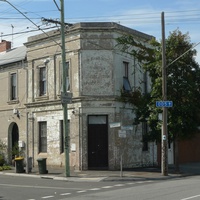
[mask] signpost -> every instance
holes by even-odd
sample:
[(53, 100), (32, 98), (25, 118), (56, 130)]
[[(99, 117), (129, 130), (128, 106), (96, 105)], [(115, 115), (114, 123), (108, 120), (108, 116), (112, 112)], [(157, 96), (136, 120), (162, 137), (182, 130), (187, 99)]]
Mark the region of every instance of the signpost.
[(61, 103), (64, 104), (68, 104), (72, 102), (72, 93), (66, 92), (61, 92)]
[(156, 101), (156, 107), (173, 107), (173, 101)]
[[(169, 101), (165, 100), (166, 98), (162, 101), (156, 101), (156, 107), (158, 107), (163, 108), (162, 119), (163, 123), (162, 128), (162, 154), (161, 161), (162, 174), (166, 176), (168, 175), (168, 158), (167, 151), (168, 153), (167, 148), (167, 108), (173, 107), (173, 101)], [(166, 89), (166, 85), (163, 89)], [(166, 93), (166, 91), (163, 92)]]

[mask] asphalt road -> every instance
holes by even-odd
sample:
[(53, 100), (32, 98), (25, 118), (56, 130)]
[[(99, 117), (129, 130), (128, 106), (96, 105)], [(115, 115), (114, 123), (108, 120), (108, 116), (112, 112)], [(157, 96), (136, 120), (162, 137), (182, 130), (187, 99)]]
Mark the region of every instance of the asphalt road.
[(178, 179), (143, 181), (130, 181), (114, 182), (116, 181), (108, 182), (71, 182), (61, 181), (49, 179), (33, 178), (29, 177), (8, 176), (0, 175), (0, 200), (38, 200), (45, 199), (50, 200), (71, 200), (99, 200), (97, 199), (106, 200), (200, 200), (200, 176), (188, 177)]

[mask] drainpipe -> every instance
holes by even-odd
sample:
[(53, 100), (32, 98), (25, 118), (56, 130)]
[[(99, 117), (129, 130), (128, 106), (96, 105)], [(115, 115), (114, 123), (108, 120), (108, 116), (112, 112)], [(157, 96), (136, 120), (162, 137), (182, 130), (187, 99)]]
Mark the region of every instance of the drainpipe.
[(26, 172), (28, 175), (29, 171), (29, 140), (28, 127), (29, 127), (28, 124), (28, 120), (29, 112), (26, 112)]
[(32, 122), (31, 127), (32, 125), (31, 129), (32, 127), (32, 132), (31, 130), (32, 134), (32, 167), (34, 167), (34, 113), (32, 113)]

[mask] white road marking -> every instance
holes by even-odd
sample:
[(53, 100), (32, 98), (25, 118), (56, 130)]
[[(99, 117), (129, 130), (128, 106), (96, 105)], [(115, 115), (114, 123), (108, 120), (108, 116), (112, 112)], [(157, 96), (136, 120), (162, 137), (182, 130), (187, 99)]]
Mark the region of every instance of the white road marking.
[(146, 182), (144, 181), (139, 181), (141, 182), (137, 182), (135, 183), (141, 184)]
[(154, 181), (148, 180), (150, 181), (145, 181), (149, 183), (153, 182)]
[(47, 196), (43, 197), (40, 197), (44, 199), (53, 198), (55, 196)]
[(113, 185), (118, 187), (125, 186), (125, 184), (124, 184), (116, 184), (118, 185)]
[(102, 189), (100, 188), (93, 188), (91, 189), (88, 190), (96, 191)]
[(85, 190), (81, 190), (83, 191), (77, 191), (77, 193), (83, 193), (87, 191)]
[(134, 183), (127, 183), (127, 185), (132, 185), (136, 183)]
[(14, 187), (25, 188), (36, 188), (43, 189), (41, 188), (48, 189), (62, 189), (60, 190), (67, 189), (75, 190), (79, 189), (80, 190), (84, 188), (73, 188), (59, 187), (53, 187), (41, 186), (27, 185), (21, 185), (7, 184), (0, 184), (0, 186)]
[(186, 198), (180, 200), (186, 200), (193, 199), (199, 197), (200, 197), (200, 195), (195, 195), (197, 196), (193, 196)]
[(62, 196), (70, 195), (72, 193), (62, 193), (64, 194), (59, 194)]
[(101, 187), (104, 189), (113, 188), (115, 186), (103, 186), (105, 187)]

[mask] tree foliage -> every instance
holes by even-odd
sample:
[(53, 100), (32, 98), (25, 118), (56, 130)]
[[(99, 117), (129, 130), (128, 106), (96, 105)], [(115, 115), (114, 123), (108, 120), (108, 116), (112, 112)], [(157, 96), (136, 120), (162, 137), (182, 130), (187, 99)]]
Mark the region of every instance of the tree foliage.
[[(166, 52), (167, 74), (167, 99), (173, 101), (173, 107), (168, 109), (168, 126), (169, 140), (183, 139), (192, 137), (194, 133), (197, 133), (197, 128), (200, 124), (200, 115), (199, 117), (200, 109), (199, 103), (200, 97), (200, 70), (199, 65), (195, 60), (196, 50), (192, 48), (193, 44), (192, 44), (188, 33), (184, 34), (179, 30), (171, 31), (166, 41)], [(136, 122), (147, 120), (151, 130), (148, 134), (149, 140), (160, 140), (161, 123), (158, 119), (158, 113), (162, 112), (162, 109), (156, 107), (156, 101), (162, 100), (162, 47), (160, 42), (153, 40), (146, 45), (144, 41), (139, 41), (130, 35), (126, 35), (117, 39), (118, 45), (120, 49), (136, 58), (144, 70), (148, 71), (151, 79), (152, 89), (149, 94), (142, 95), (141, 91), (137, 89), (129, 93), (121, 93), (121, 100), (133, 104), (136, 114)], [(187, 50), (188, 52), (184, 54)]]

